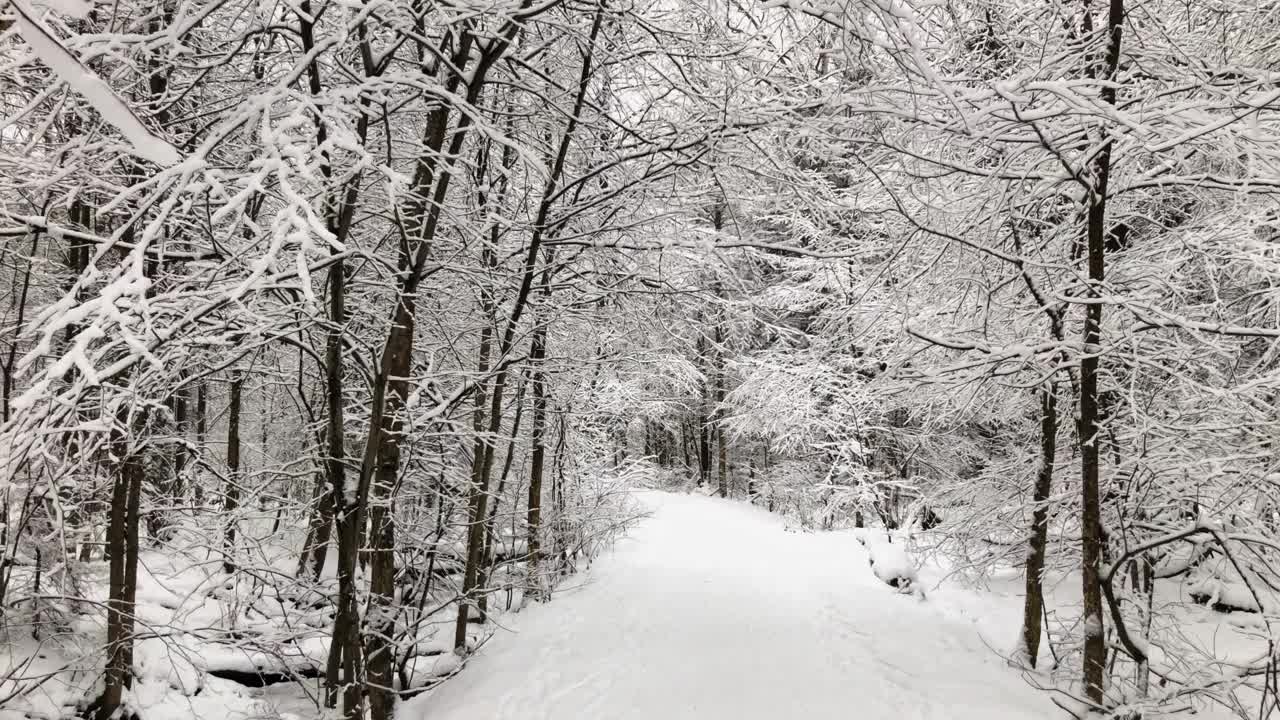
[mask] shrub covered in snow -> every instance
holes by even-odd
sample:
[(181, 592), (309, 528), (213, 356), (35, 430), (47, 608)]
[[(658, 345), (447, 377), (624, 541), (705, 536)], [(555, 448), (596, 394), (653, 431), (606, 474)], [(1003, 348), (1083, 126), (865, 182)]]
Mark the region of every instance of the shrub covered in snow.
[(860, 534), (859, 540), (867, 550), (869, 563), (875, 576), (880, 580), (904, 594), (912, 594), (923, 595), (917, 584), (919, 580), (916, 567), (902, 543), (894, 543), (872, 537), (867, 534)]

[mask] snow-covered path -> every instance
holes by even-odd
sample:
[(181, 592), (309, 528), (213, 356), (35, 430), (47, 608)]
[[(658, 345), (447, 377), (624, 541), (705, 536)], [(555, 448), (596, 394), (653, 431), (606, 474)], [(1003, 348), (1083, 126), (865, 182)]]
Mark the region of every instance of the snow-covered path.
[(1039, 719), (1060, 715), (1046, 696), (1032, 689), (982, 642), (972, 624), (939, 611), (934, 604), (895, 594), (871, 575), (864, 551), (849, 534), (788, 533), (778, 519), (744, 504), (701, 497), (646, 493), (641, 497), (654, 513), (595, 566), (584, 586), (518, 615), (511, 634), (500, 632), (456, 679), (406, 705), (399, 716), (415, 720), (755, 720), (886, 720)]

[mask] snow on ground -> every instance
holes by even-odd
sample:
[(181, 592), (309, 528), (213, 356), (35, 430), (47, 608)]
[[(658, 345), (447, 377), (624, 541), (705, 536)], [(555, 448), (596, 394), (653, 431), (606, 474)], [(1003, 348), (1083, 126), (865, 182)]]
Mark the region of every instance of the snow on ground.
[(472, 659), (464, 672), (432, 692), (409, 701), (399, 711), (404, 720), (593, 720), (658, 719), (741, 720), (787, 718), (885, 720), (1038, 719), (1061, 716), (1046, 695), (1033, 689), (991, 649), (965, 613), (898, 593), (874, 577), (866, 552), (851, 533), (804, 534), (787, 531), (781, 519), (742, 503), (695, 496), (645, 493), (641, 497), (654, 513), (595, 566), (580, 588), (563, 592), (551, 604), (529, 608)]
[[(273, 707), (259, 699), (259, 691), (206, 674), (210, 668), (243, 670), (249, 672), (297, 669), (322, 663), (327, 651), (328, 630), (324, 623), (309, 625), (299, 621), (298, 613), (280, 617), (280, 600), (246, 576), (234, 583), (221, 572), (221, 558), (195, 552), (165, 553), (149, 550), (141, 553), (136, 596), (139, 637), (134, 648), (134, 684), (125, 701), (146, 720), (237, 720), (278, 717)], [(65, 628), (47, 626), (39, 642), (10, 627), (0, 627), (0, 700), (16, 688), (51, 676), (26, 696), (0, 703), (0, 720), (65, 717), (87, 696), (97, 695), (101, 687), (101, 648), (106, 641), (102, 615), (67, 612)], [(107, 569), (104, 561), (93, 561), (78, 569), (87, 599), (98, 605), (106, 600)], [(283, 573), (291, 571), (297, 553), (288, 548), (269, 547), (258, 568)], [(303, 695), (303, 687), (288, 685), (293, 695)]]
[[(653, 513), (586, 574), (568, 577), (552, 603), (494, 617), (499, 630), (456, 677), (401, 707), (401, 720), (627, 720), (740, 720), (788, 718), (1009, 720), (1064, 717), (1045, 693), (1035, 690), (999, 656), (1013, 646), (1021, 615), (1022, 576), (1017, 570), (1000, 571), (978, 591), (912, 552), (901, 536), (890, 544), (883, 531), (793, 532), (782, 518), (741, 502), (644, 491), (637, 496)], [(319, 680), (251, 688), (208, 674), (208, 669), (281, 672), (322, 666), (329, 636), (327, 608), (292, 607), (253, 577), (290, 577), (298, 550), (286, 542), (257, 558), (262, 572), (232, 580), (222, 574), (220, 557), (200, 553), (144, 553), (137, 596), (141, 632), (133, 668), (139, 676), (129, 700), (146, 720), (283, 718), (313, 720), (327, 715), (318, 706)], [(39, 642), (0, 626), (0, 678), (16, 668), (28, 680), (54, 675), (22, 700), (0, 702), (0, 720), (59, 717), (90, 692), (100, 675), (101, 615), (67, 613), (68, 628)], [(1175, 604), (1177, 624), (1162, 631), (1200, 644), (1206, 658), (1252, 659), (1259, 649), (1250, 631), (1262, 620), (1254, 613), (1221, 614), (1189, 602), (1194, 582), (1161, 584), (1159, 602)], [(419, 636), (420, 657), (410, 672), (415, 684), (452, 670), (450, 607)], [(1051, 629), (1073, 624), (1079, 601), (1079, 576), (1072, 574), (1049, 583)], [(927, 601), (901, 593), (875, 577), (876, 568), (887, 576), (914, 573)], [(81, 570), (89, 598), (99, 602), (105, 597), (105, 565), (99, 560)], [(1153, 659), (1158, 667), (1174, 661), (1154, 642)], [(0, 700), (15, 687), (10, 679), (0, 683)], [(1047, 644), (1042, 645), (1042, 667), (1052, 667)], [(474, 643), (489, 630), (476, 625)]]
[[(311, 674), (326, 663), (333, 609), (326, 602), (312, 607), (316, 593), (299, 605), (291, 600), (298, 592), (336, 594), (336, 549), (331, 547), (321, 584), (303, 590), (292, 582), (303, 533), (290, 531), (269, 538), (270, 517), (265, 523), (246, 521), (240, 525), (244, 535), (256, 537), (254, 555), (241, 561), (249, 571), (230, 578), (223, 572), (221, 555), (210, 552), (197, 527), (185, 528), (177, 543), (188, 550), (145, 550), (139, 563), (136, 615), (139, 635), (134, 650), (135, 685), (125, 693), (126, 703), (146, 720), (311, 720), (326, 715), (317, 702), (321, 691), (319, 679), (277, 683), (264, 688), (246, 686), (210, 673), (234, 671), (250, 676)], [(88, 603), (64, 604), (61, 623), (49, 623), (36, 641), (25, 626), (0, 624), (0, 720), (43, 720), (69, 716), (79, 701), (96, 696), (101, 688), (102, 647), (105, 643), (104, 617), (88, 610), (106, 601), (107, 571), (106, 562), (97, 559), (76, 568)], [(419, 651), (428, 655), (410, 662), (408, 673), (418, 683), (451, 671), (454, 605), (419, 627)], [(469, 642), (476, 645), (489, 629), (476, 625), (470, 629)], [(491, 607), (503, 623), (505, 599), (495, 594)], [(34, 686), (30, 692), (9, 698), (15, 690)], [(29, 576), (18, 576), (18, 583), (30, 584)]]
[(881, 541), (879, 533), (854, 534), (868, 554), (869, 564), (874, 575), (881, 581), (894, 587), (901, 593), (908, 594), (922, 592), (919, 588), (915, 587), (919, 579), (915, 562), (909, 556), (905, 548), (905, 543), (900, 537), (898, 542), (888, 542), (888, 537)]

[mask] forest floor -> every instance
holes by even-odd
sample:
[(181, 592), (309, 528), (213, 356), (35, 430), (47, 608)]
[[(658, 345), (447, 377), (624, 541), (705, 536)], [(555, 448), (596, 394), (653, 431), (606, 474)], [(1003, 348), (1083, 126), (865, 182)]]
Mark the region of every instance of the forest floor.
[(1017, 631), (1017, 599), (944, 588), (924, 600), (898, 593), (875, 578), (854, 532), (793, 533), (779, 517), (737, 501), (649, 492), (639, 496), (653, 513), (594, 566), (578, 587), (560, 593), (554, 602), (523, 611), (470, 661), (466, 670), (434, 691), (405, 703), (397, 715), (406, 720), (628, 720), (744, 720), (785, 718), (887, 720), (1037, 719), (1062, 716), (1047, 694), (1034, 689), (999, 656)]
[[(1021, 619), (1022, 581), (1018, 568), (990, 569), (981, 588), (918, 556), (918, 584), (926, 597), (900, 593), (877, 579), (868, 563), (870, 546), (885, 571), (887, 553), (883, 531), (797, 532), (784, 518), (740, 501), (640, 490), (634, 495), (648, 514), (585, 572), (564, 578), (552, 602), (492, 616), (493, 625), (473, 628), (472, 643), (481, 645), (460, 673), (400, 706), (399, 720), (828, 720), (1013, 720), (1067, 717), (1037, 685), (1053, 685), (1050, 674), (1025, 675), (1002, 657), (1013, 644)], [(227, 675), (300, 674), (323, 666), (330, 632), (327, 608), (287, 602), (265, 578), (292, 579), (298, 547), (261, 544), (257, 572), (227, 578), (215, 553), (144, 552), (138, 595), (139, 628), (130, 704), (144, 720), (314, 720), (338, 715), (318, 708), (319, 679), (254, 686)], [(86, 611), (105, 597), (106, 564), (96, 560), (78, 571), (87, 600), (70, 604), (38, 640), (0, 623), (0, 720), (48, 719), (69, 715), (99, 680), (103, 639), (100, 614)], [(1178, 655), (1151, 644), (1154, 663), (1174, 673), (1188, 657), (1246, 660), (1259, 654), (1259, 614), (1216, 612), (1188, 600), (1195, 581), (1161, 581), (1158, 595), (1173, 624), (1160, 633), (1179, 638)], [(451, 612), (444, 611), (419, 637), (420, 658), (412, 672), (415, 685), (453, 672)], [(1077, 621), (1080, 579), (1069, 573), (1048, 583), (1052, 621), (1059, 629)], [(21, 699), (6, 698), (20, 682), (37, 684)], [(1230, 717), (1224, 708), (1204, 708), (1199, 717)], [(1042, 669), (1054, 661), (1042, 646)]]

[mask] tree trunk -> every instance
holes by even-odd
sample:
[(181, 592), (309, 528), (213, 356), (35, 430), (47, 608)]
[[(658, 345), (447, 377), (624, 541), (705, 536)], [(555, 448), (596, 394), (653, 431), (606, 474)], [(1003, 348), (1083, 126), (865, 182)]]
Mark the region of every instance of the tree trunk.
[(688, 427), (688, 422), (682, 418), (679, 425), (679, 435), (678, 442), (684, 468), (686, 472), (690, 471), (693, 466), (693, 458), (690, 449), (690, 445)]
[[(15, 374), (19, 345), (19, 336), (23, 332), (26, 321), (26, 311), (31, 282), (32, 271), (39, 246), (40, 232), (33, 232), (32, 241), (24, 268), (16, 306), (16, 317), (11, 336), (6, 339), (8, 346), (4, 363), (0, 368), (0, 388), (0, 422), (7, 423), (11, 417), (11, 408)], [(74, 244), (69, 254), (69, 265), (77, 255)], [(80, 272), (76, 268), (71, 268), (73, 272)], [(70, 334), (71, 326), (66, 330)]]
[[(478, 601), (478, 611), (482, 621), (486, 620), (489, 593), (487, 589), (493, 565), (497, 517), (514, 457), (523, 413), (523, 403), (524, 387), (522, 382), (517, 391), (515, 402), (516, 409), (510, 436), (498, 485), (493, 495), (493, 501), (485, 526), (485, 544), (483, 549), (478, 584), (482, 588)], [(513, 514), (517, 508), (513, 506)]]
[(328, 471), (315, 472), (315, 479), (310, 504), (314, 509), (310, 514), (307, 535), (299, 558), (297, 574), (300, 579), (319, 580), (327, 557), (328, 546), (332, 536), (333, 518), (333, 495), (327, 481)]
[(171, 496), (177, 506), (185, 509), (187, 467), (190, 460), (190, 448), (188, 444), (191, 430), (191, 406), (189, 394), (181, 389), (174, 398), (174, 405), (176, 444), (172, 479)]
[[(195, 391), (196, 398), (195, 425), (197, 457), (198, 463), (203, 462), (207, 438), (207, 409), (208, 397), (207, 382), (202, 378), (196, 386)], [(194, 513), (198, 514), (204, 502), (204, 488), (196, 476), (193, 480), (191, 489)]]
[[(364, 718), (360, 617), (356, 605), (356, 571), (362, 527), (366, 471), (364, 467), (355, 488), (350, 487), (345, 471), (344, 365), (341, 345), (345, 324), (345, 264), (339, 258), (330, 268), (327, 275), (329, 287), (325, 367), (326, 398), (325, 473), (330, 489), (317, 508), (310, 564), (316, 578), (322, 572), (327, 556), (329, 542), (335, 527), (338, 535), (337, 571), (339, 591), (326, 671), (325, 706), (336, 708), (339, 684), (343, 686), (344, 718)], [(328, 190), (325, 224), (338, 243), (344, 243), (350, 229), (359, 190), (359, 172), (343, 185)], [(304, 52), (310, 54), (315, 47), (315, 21), (310, 0), (301, 0), (298, 7), (299, 35)], [(448, 107), (441, 107), (430, 115), (427, 149), (437, 153), (443, 142), (444, 127), (440, 119), (448, 114)], [(376, 452), (381, 410), (378, 406), (386, 376), (380, 373), (374, 389), (375, 409), (371, 411), (369, 445)], [(361, 58), (366, 76), (375, 75), (366, 27), (361, 23), (356, 29), (360, 38)], [(313, 97), (319, 97), (324, 89), (317, 60), (307, 66), (308, 89)], [(369, 114), (364, 112), (358, 121), (356, 133), (361, 145), (366, 140)], [(423, 162), (415, 170), (415, 191), (429, 189), (430, 179), (423, 183)], [(328, 140), (328, 127), (320, 121), (316, 129), (317, 146), (324, 147)], [(333, 171), (326, 154), (320, 168), (325, 180), (333, 180)], [(391, 345), (400, 311), (398, 302), (387, 344)], [(452, 80), (448, 86), (452, 92), (458, 81)], [(367, 451), (365, 461), (371, 461)]]
[(729, 474), (727, 433), (723, 423), (724, 417), (723, 403), (725, 396), (725, 384), (722, 353), (721, 347), (723, 340), (723, 336), (719, 323), (716, 324), (715, 335), (716, 348), (714, 354), (716, 364), (715, 375), (715, 399), (716, 405), (713, 412), (716, 419), (716, 425), (715, 429), (717, 448), (717, 491), (719, 496), (723, 498), (728, 497), (729, 493), (728, 480)]
[[(1146, 600), (1142, 619), (1143, 637), (1144, 642), (1149, 642), (1154, 610), (1154, 594), (1155, 566), (1149, 554), (1143, 554), (1137, 561), (1140, 565), (1141, 582), (1140, 591), (1144, 596)], [(1144, 700), (1148, 697), (1150, 688), (1150, 665), (1148, 656), (1144, 653), (1137, 661), (1135, 671), (1135, 682), (1138, 700)]]
[(235, 552), (236, 526), (234, 516), (239, 505), (241, 453), (240, 428), (244, 375), (238, 371), (233, 376), (230, 387), (230, 404), (228, 414), (228, 423), (226, 461), (228, 471), (224, 493), (224, 511), (227, 523), (224, 540), (224, 555), (223, 570), (229, 574), (235, 571)]
[(377, 474), (370, 496), (370, 521), (372, 529), (370, 559), (370, 604), (365, 620), (365, 658), (371, 720), (386, 720), (392, 717), (395, 702), (394, 681), (394, 641), (396, 615), (392, 608), (395, 588), (395, 523), (391, 504), (397, 483), (400, 458), (400, 437), (403, 429), (399, 411), (407, 394), (408, 379), (406, 374), (390, 382), (397, 401), (391, 409), (388, 431), (381, 445)]
[[(486, 469), (487, 457), (492, 451), (490, 444), (484, 435), (487, 394), (482, 381), (478, 387), (473, 415), (473, 429), (476, 434), (472, 455), (471, 480), (467, 504), (467, 553), (464, 572), (463, 596), (459, 601), (459, 607), (455, 625), (455, 651), (462, 655), (466, 650), (466, 636), (468, 613), (469, 593), (476, 582), (478, 567), (485, 502), (488, 492), (488, 479)], [(489, 370), (489, 358), (492, 348), (494, 303), (487, 293), (483, 301), (487, 321), (482, 329), (479, 344), (478, 376), (483, 377)], [(500, 373), (493, 389), (495, 400), (492, 412), (500, 421), (501, 405), (500, 385), (505, 375)], [(484, 254), (485, 262), (491, 261), (492, 255), (487, 249)]]
[[(1090, 188), (1087, 197), (1087, 262), (1091, 301), (1086, 307), (1081, 368), (1079, 410), (1082, 481), (1082, 565), (1084, 638), (1083, 673), (1086, 698), (1099, 706), (1103, 703), (1106, 654), (1105, 634), (1099, 572), (1105, 543), (1101, 517), (1099, 489), (1101, 428), (1099, 423), (1098, 382), (1103, 312), (1102, 295), (1105, 270), (1106, 211), (1112, 143), (1104, 129), (1097, 136), (1102, 144), (1089, 167)], [(1118, 65), (1124, 13), (1123, 0), (1110, 0), (1105, 49), (1100, 67), (1090, 66), (1090, 75), (1101, 82), (1100, 96), (1105, 103), (1115, 105), (1116, 91), (1113, 83)], [(1091, 9), (1086, 1), (1085, 13), (1086, 37), (1091, 33)]]
[(1042, 631), (1042, 615), (1044, 604), (1042, 577), (1046, 559), (1049, 502), (1056, 451), (1056, 442), (1058, 422), (1056, 384), (1051, 380), (1040, 392), (1041, 404), (1041, 461), (1033, 491), (1033, 514), (1025, 572), (1025, 594), (1021, 652), (1023, 662), (1031, 668), (1036, 667)]
[[(546, 457), (547, 403), (544, 364), (546, 353), (546, 322), (539, 322), (533, 333), (529, 362), (532, 368), (531, 379), (532, 401), (530, 430), (531, 446), (531, 464), (527, 511), (527, 546), (528, 557), (526, 566), (527, 584), (525, 590), (526, 596), (535, 601), (545, 600), (544, 584), (541, 575), (542, 550), (541, 545), (542, 521), (542, 498)], [(544, 285), (544, 297), (550, 290)]]
[[(1086, 355), (1081, 362), (1080, 439), (1082, 462), (1082, 563), (1084, 638), (1083, 674), (1088, 699), (1097, 704), (1102, 703), (1106, 653), (1099, 577), (1103, 543), (1099, 496), (1099, 462), (1097, 400), (1098, 349), (1100, 345), (1101, 303), (1091, 303), (1087, 308), (1084, 341)], [(1096, 205), (1090, 208), (1089, 275), (1091, 280), (1101, 280), (1102, 260), (1100, 249), (1095, 255), (1092, 228)]]
[(117, 714), (122, 701), (124, 689), (132, 686), (132, 661), (138, 539), (138, 513), (141, 489), (145, 468), (136, 453), (127, 447), (128, 439), (121, 436), (116, 442), (122, 451), (123, 458), (117, 468), (113, 484), (106, 543), (115, 550), (109, 554), (109, 568), (107, 610), (107, 659), (105, 664), (103, 693), (86, 709), (85, 716), (101, 720), (108, 720)]
[[(717, 493), (722, 498), (728, 496), (728, 462), (727, 439), (723, 422), (724, 418), (723, 405), (726, 393), (724, 371), (724, 332), (722, 324), (722, 308), (715, 308), (715, 324), (713, 332), (714, 346), (711, 350), (711, 360), (714, 364), (714, 404), (709, 414), (714, 418), (717, 449)], [(712, 210), (712, 225), (717, 234), (724, 228), (725, 199), (718, 197)], [(717, 281), (714, 285), (714, 295), (718, 302), (722, 296), (721, 284)]]
[[(488, 434), (478, 438), (474, 453), (472, 481), (468, 499), (467, 553), (462, 592), (455, 627), (455, 652), (463, 655), (466, 651), (466, 635), (470, 605), (476, 601), (474, 596), (478, 586), (484, 541), (484, 529), (489, 497), (489, 481), (491, 473), (493, 453), (493, 439), (499, 430), (502, 416), (502, 403), (507, 375), (506, 370), (497, 372), (490, 401)], [(499, 355), (505, 355), (509, 349), (514, 321), (509, 321)]]
[[(394, 599), (395, 559), (394, 517), (391, 506), (397, 485), (404, 425), (400, 414), (408, 397), (415, 330), (414, 298), (403, 294), (399, 300), (395, 326), (384, 350), (383, 378), (379, 384), (385, 387), (385, 400), (380, 407), (375, 399), (375, 412), (370, 421), (378, 424), (379, 432), (371, 430), (361, 475), (361, 488), (358, 492), (357, 509), (367, 501), (372, 532), (370, 539), (370, 597), (364, 629), (364, 661), (371, 720), (388, 720), (393, 714), (395, 701), (394, 678), (395, 663), (394, 652), (395, 613), (391, 607)], [(372, 479), (368, 468), (371, 452), (376, 466)]]
[(712, 427), (706, 411), (698, 418), (699, 446), (698, 450), (699, 468), (699, 486), (706, 486), (710, 482), (712, 459), (711, 441), (712, 437)]
[[(394, 535), (392, 521), (387, 508), (397, 476), (399, 459), (400, 411), (407, 396), (414, 331), (414, 302), (412, 293), (400, 293), (375, 383), (368, 435), (359, 477), (353, 497), (344, 493), (339, 518), (339, 605), (332, 645), (342, 647), (344, 718), (363, 718), (365, 689), (368, 693), (375, 720), (390, 718), (393, 668), (388, 623), (393, 621), (390, 606), (394, 577)], [(370, 629), (364, 644), (354, 579), (361, 546), (365, 516), (372, 492), (377, 503), (369, 513), (373, 523), (369, 617)]]
[[(345, 263), (339, 259), (328, 271), (329, 294), (328, 319), (329, 325), (326, 335), (325, 375), (326, 399), (326, 443), (325, 474), (329, 490), (321, 499), (317, 512), (310, 564), (312, 577), (319, 579), (325, 563), (336, 515), (340, 509), (346, 514), (346, 474), (344, 386), (344, 368), (342, 350), (342, 332), (346, 321), (345, 304)], [(346, 577), (347, 584), (353, 582), (352, 577)], [(343, 584), (343, 577), (339, 575), (339, 584)]]

